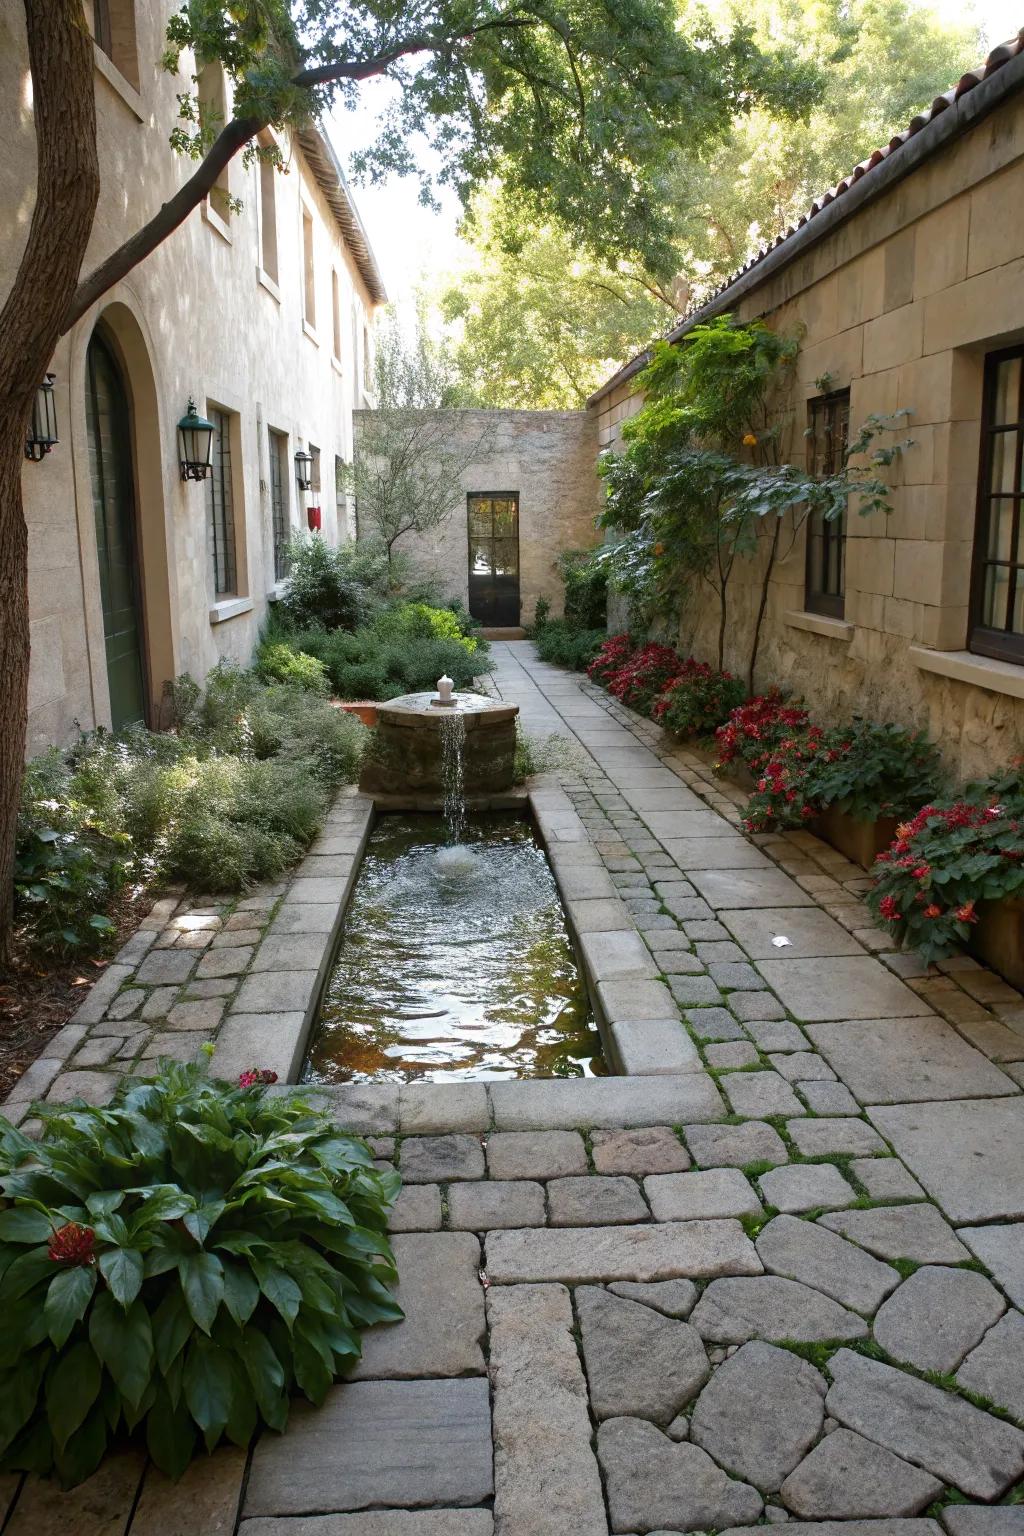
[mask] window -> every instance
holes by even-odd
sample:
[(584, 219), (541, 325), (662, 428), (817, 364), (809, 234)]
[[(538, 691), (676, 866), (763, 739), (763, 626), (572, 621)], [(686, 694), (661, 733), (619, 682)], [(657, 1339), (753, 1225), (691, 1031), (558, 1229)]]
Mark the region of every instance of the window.
[[(217, 135), (227, 120), (227, 104), (224, 68), (218, 60), (210, 60), (203, 65), (198, 74), (197, 90), (201, 125), (207, 130)], [(229, 169), (226, 165), (208, 196), (208, 210), (213, 212), (226, 228), (231, 216), (229, 181)]]
[(213, 589), (216, 597), (237, 594), (232, 472), (231, 419), (230, 414), (210, 405), (207, 414), (214, 426), (211, 474), (207, 481), (208, 493), (208, 520), (210, 561)]
[(971, 600), (970, 650), (1000, 659), (1024, 664), (1024, 531), (1022, 523), (1022, 452), (1024, 448), (1024, 346), (992, 354), (986, 359), (982, 414), (982, 445)]
[[(272, 162), (260, 158), (259, 163), (260, 254), (262, 272), (276, 284), (279, 280), (276, 201), (276, 186), (277, 170)], [(274, 141), (268, 135), (262, 135), (259, 141), (261, 148), (271, 148)]]
[(290, 536), (290, 525), (287, 486), (287, 435), (268, 428), (271, 514), (273, 546), (274, 580), (278, 583), (288, 575), (289, 566), (287, 548)]
[(332, 269), (332, 309), (333, 331), (333, 355), (335, 360), (340, 362), (342, 353), (341, 330), (341, 310), (339, 277), (336, 269)]
[(353, 519), (350, 515), (350, 502), (347, 487), (347, 479), (345, 459), (335, 454), (335, 486), (337, 527), (339, 536), (350, 540), (356, 536)]
[[(819, 511), (808, 518), (806, 542), (805, 606), (807, 611), (838, 618), (843, 618), (845, 601), (845, 548), (847, 529), (847, 514), (844, 509), (841, 518), (829, 521)], [(808, 468), (813, 475), (825, 477), (838, 472), (842, 467), (848, 447), (849, 429), (850, 392), (843, 390), (808, 401)]]
[(138, 68), (134, 0), (86, 0), (86, 16), (95, 44), (137, 91), (140, 83)]
[(314, 231), (312, 214), (303, 206), (302, 213), (303, 264), (303, 290), (304, 320), (312, 330), (316, 327), (314, 253)]

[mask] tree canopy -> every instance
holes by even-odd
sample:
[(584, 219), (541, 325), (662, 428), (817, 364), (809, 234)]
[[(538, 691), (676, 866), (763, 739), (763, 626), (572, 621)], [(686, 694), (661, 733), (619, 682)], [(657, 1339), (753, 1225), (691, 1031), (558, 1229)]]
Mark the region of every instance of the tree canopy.
[[(809, 204), (977, 61), (982, 47), (974, 26), (942, 21), (919, 0), (752, 0), (743, 9), (755, 43), (799, 59), (801, 74), (818, 72), (822, 92), (807, 111), (799, 93), (790, 103), (761, 102), (733, 112), (726, 135), (673, 143), (652, 179), (660, 217), (669, 230), (667, 254), (652, 262), (620, 248), (613, 262), (600, 258), (581, 223), (571, 229), (533, 218), (511, 182), (473, 202), (463, 229), (474, 259), (465, 274), (452, 277), (442, 293), (442, 311), (457, 327), (456, 361), (466, 387), (488, 405), (578, 407), (614, 368), (667, 328), (690, 302), (702, 298), (805, 210)], [(696, 0), (681, 0), (680, 27), (687, 35), (697, 14)]]

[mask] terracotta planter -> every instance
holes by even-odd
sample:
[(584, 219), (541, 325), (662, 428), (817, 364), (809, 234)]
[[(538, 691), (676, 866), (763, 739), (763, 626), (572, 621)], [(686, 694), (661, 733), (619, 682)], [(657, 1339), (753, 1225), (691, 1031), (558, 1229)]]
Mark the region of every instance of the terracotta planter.
[(830, 806), (809, 824), (808, 830), (824, 840), (853, 862), (869, 871), (878, 854), (888, 848), (894, 839), (898, 820), (894, 817), (883, 817), (874, 822), (859, 820)]
[(979, 910), (979, 920), (971, 929), (968, 947), (971, 953), (989, 966), (1015, 987), (1024, 989), (1024, 897), (1007, 897), (996, 901), (985, 903)]
[(378, 717), (378, 703), (369, 701), (346, 701), (338, 703), (338, 707), (345, 712), (354, 715), (366, 726), (371, 728), (376, 726)]

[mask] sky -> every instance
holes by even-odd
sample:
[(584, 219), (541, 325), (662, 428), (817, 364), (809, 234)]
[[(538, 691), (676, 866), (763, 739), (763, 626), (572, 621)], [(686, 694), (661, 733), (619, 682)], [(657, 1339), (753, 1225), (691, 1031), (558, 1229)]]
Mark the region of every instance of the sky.
[[(415, 179), (394, 177), (380, 187), (354, 185), (354, 194), (390, 298), (406, 317), (412, 307), (415, 289), (437, 275), (465, 263), (468, 249), (460, 242), (456, 231), (461, 206), (451, 193), (437, 193), (441, 206), (439, 213), (423, 207), (418, 201), (419, 185)], [(931, 0), (930, 8), (946, 19), (975, 19), (984, 36), (986, 49), (1015, 34), (1024, 23), (1024, 0)], [(346, 166), (353, 150), (372, 141), (374, 121), (389, 89), (387, 82), (369, 82), (362, 90), (359, 109), (351, 112), (336, 110), (331, 117), (331, 136)], [(419, 159), (430, 166), (425, 145)]]

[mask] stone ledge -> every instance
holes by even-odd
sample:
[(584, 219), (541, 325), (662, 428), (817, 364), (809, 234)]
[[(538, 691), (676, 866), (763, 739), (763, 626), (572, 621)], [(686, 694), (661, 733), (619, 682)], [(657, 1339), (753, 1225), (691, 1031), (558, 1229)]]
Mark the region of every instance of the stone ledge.
[(1024, 666), (985, 657), (966, 651), (939, 651), (916, 645), (908, 647), (908, 657), (919, 669), (994, 692), (1017, 698), (1024, 698)]
[(785, 612), (784, 621), (788, 626), (807, 631), (814, 634), (846, 643), (852, 640), (856, 627), (847, 620), (801, 610)]

